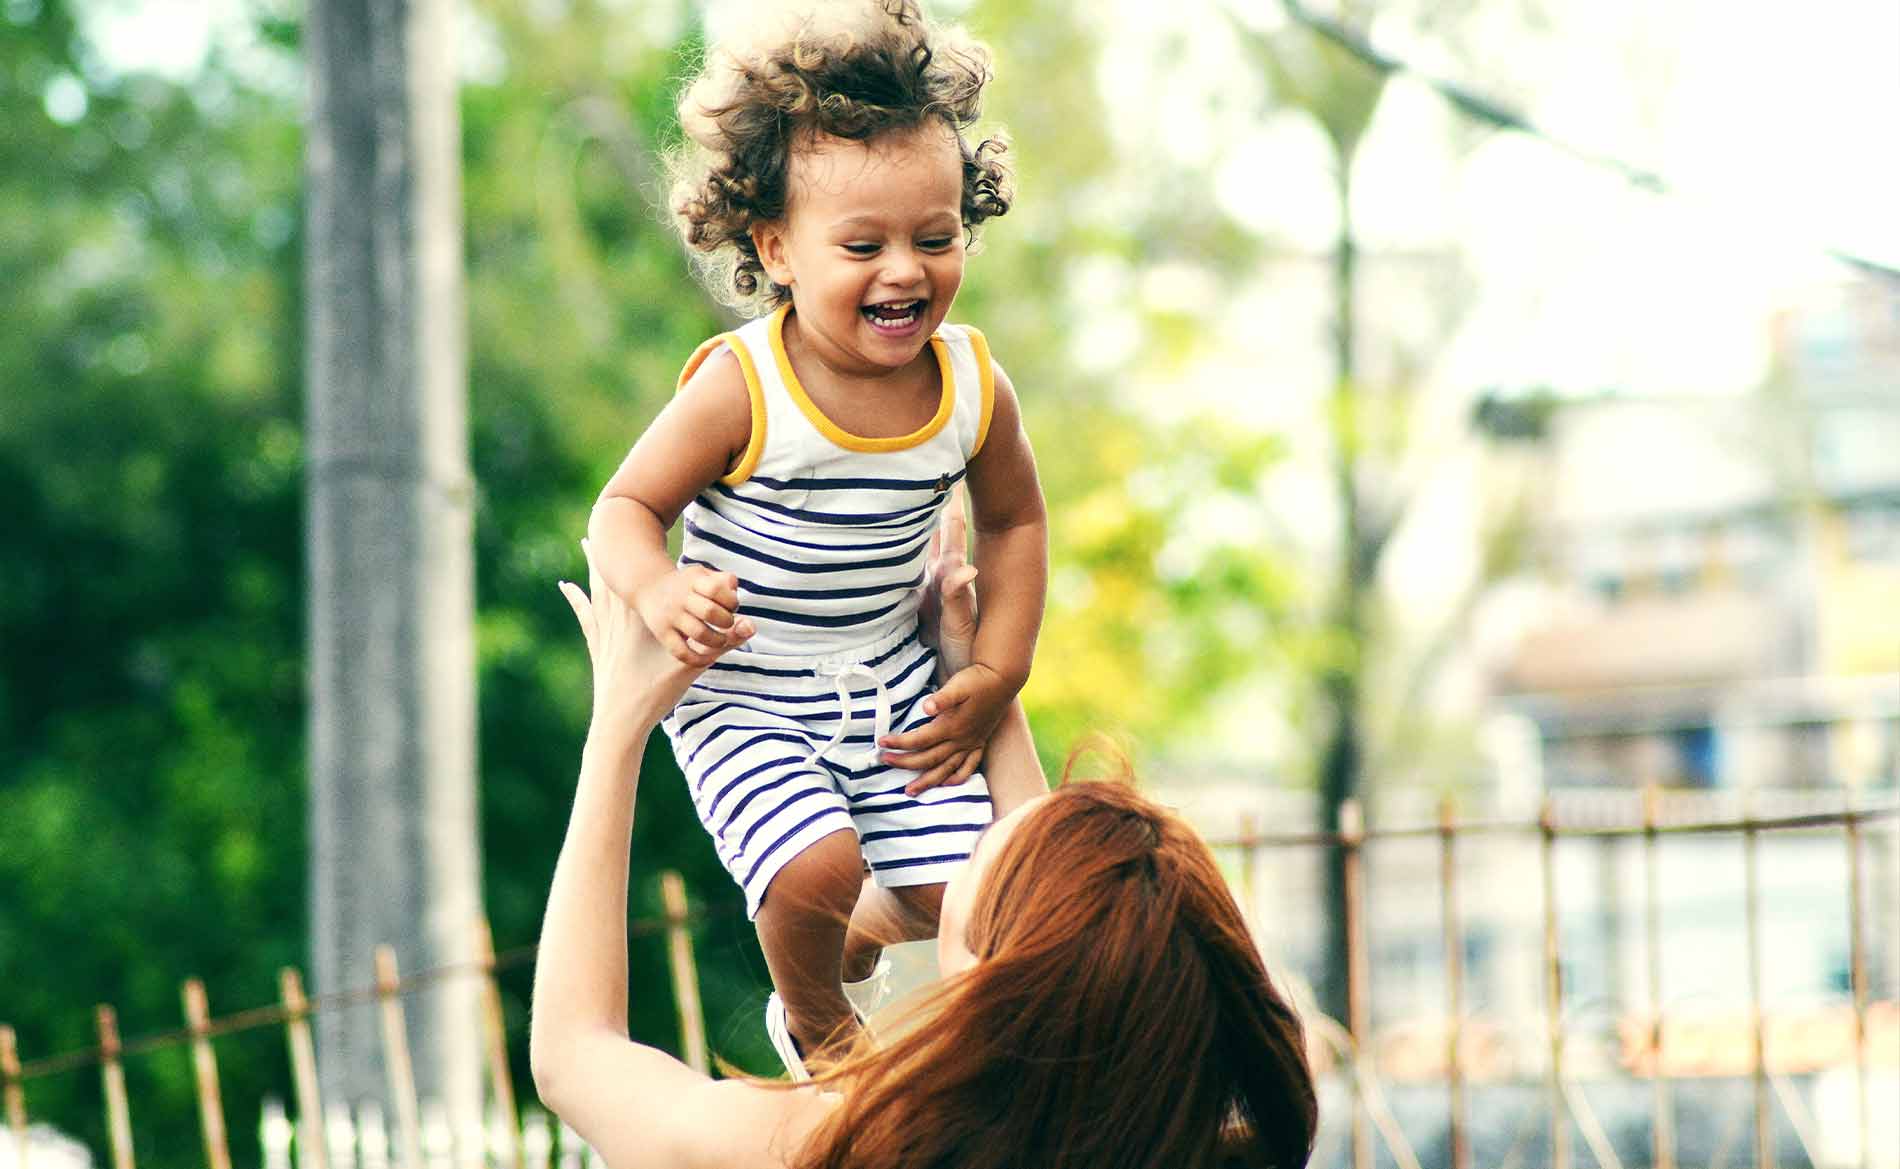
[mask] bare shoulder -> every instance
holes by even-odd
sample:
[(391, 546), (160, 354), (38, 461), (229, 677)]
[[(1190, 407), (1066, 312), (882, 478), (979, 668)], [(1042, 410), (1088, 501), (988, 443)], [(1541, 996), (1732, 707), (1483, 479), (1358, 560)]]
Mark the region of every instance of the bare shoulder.
[(742, 448), (751, 434), (753, 404), (751, 388), (741, 362), (729, 346), (722, 346), (705, 358), (678, 389), (672, 408), (686, 414), (698, 427), (705, 428), (731, 446)]

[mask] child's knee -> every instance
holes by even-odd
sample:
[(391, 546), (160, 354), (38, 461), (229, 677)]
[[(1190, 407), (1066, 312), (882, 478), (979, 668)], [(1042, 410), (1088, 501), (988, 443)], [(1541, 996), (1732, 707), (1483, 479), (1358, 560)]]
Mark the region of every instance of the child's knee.
[(856, 902), (862, 882), (862, 865), (858, 841), (853, 831), (843, 830), (830, 834), (813, 843), (787, 862), (772, 879), (764, 893), (763, 912), (836, 917), (842, 928)]

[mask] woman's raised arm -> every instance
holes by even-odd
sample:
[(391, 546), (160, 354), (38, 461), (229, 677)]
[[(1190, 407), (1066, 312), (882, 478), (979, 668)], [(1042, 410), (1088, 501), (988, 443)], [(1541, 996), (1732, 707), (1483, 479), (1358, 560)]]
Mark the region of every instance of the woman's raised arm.
[[(661, 1169), (782, 1165), (827, 1107), (814, 1093), (770, 1090), (744, 1081), (711, 1081), (660, 1050), (632, 1042), (628, 1034), (627, 900), (631, 834), (641, 757), (649, 734), (699, 672), (672, 659), (623, 600), (605, 587), (589, 553), (590, 589), (563, 582), (561, 588), (580, 621), (594, 669), (593, 711), (570, 820), (551, 885), (535, 971), (530, 1044), (532, 1073), (541, 1099), (614, 1167), (643, 1166)], [(751, 633), (742, 617), (734, 630), (742, 640)]]

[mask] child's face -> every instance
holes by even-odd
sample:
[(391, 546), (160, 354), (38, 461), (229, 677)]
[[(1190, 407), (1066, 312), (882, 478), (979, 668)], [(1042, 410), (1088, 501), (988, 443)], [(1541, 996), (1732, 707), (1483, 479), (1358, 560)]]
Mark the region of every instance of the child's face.
[(787, 212), (783, 221), (754, 230), (768, 276), (791, 289), (800, 332), (822, 361), (843, 373), (870, 374), (901, 368), (914, 359), (947, 314), (961, 282), (964, 263), (961, 154), (952, 131), (932, 120), (914, 129), (883, 135), (867, 143), (824, 136), (796, 151), (791, 161)]

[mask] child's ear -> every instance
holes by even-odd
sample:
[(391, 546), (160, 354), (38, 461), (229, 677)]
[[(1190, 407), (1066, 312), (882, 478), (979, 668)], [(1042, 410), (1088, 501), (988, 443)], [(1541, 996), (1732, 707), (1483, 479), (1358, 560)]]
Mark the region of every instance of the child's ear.
[(792, 272), (786, 257), (784, 225), (782, 221), (759, 222), (751, 226), (749, 233), (767, 277), (780, 286), (790, 287), (793, 282)]

